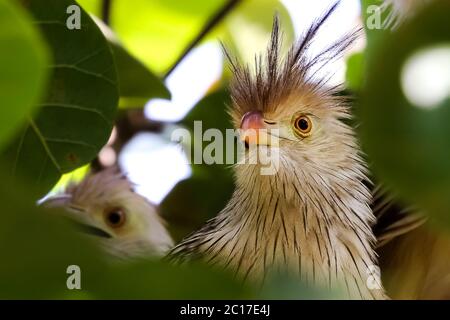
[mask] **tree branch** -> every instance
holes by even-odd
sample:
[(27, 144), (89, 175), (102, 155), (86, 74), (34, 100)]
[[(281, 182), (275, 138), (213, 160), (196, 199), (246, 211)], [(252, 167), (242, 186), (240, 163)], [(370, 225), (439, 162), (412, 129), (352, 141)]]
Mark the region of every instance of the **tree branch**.
[(110, 19), (111, 7), (112, 0), (103, 0), (102, 3), (101, 13), (101, 17), (104, 23), (109, 26), (110, 23)]
[(188, 45), (184, 50), (179, 57), (166, 73), (163, 78), (166, 79), (189, 53), (200, 43), (202, 39), (228, 15), (242, 0), (230, 0), (211, 17), (206, 23), (203, 27), (200, 32)]

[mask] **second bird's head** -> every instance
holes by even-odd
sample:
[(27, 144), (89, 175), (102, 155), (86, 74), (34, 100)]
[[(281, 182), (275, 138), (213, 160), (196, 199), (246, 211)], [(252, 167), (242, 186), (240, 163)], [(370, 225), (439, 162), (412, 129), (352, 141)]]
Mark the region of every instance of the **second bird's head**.
[(117, 168), (110, 168), (97, 173), (88, 175), (81, 183), (69, 186), (64, 193), (50, 198), (43, 203), (44, 207), (62, 208), (81, 231), (93, 237), (110, 253), (118, 257), (161, 256), (173, 246), (173, 242), (165, 226), (164, 222), (157, 212), (157, 208), (140, 195), (134, 192), (132, 184)]

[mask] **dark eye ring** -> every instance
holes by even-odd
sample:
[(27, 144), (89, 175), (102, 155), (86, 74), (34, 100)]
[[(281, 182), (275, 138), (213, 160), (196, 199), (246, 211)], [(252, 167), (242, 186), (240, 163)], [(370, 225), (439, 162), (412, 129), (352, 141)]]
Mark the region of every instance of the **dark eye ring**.
[(293, 123), (295, 132), (302, 137), (306, 137), (310, 135), (311, 133), (312, 127), (312, 123), (311, 119), (307, 116), (306, 115), (302, 115), (295, 118), (294, 119)]
[(113, 228), (118, 228), (124, 225), (124, 224), (126, 220), (126, 216), (125, 212), (121, 209), (116, 208), (105, 212), (104, 219), (107, 225)]

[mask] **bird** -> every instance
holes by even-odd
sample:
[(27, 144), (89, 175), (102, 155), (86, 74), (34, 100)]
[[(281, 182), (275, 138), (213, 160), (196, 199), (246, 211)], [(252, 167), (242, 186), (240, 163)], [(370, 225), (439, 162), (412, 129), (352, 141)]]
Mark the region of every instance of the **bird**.
[(145, 198), (134, 191), (133, 185), (127, 177), (116, 167), (110, 167), (95, 173), (90, 173), (79, 183), (71, 183), (63, 192), (48, 198), (40, 204), (44, 207), (63, 209), (67, 216), (74, 220), (78, 229), (98, 240), (98, 244), (111, 256), (121, 260), (127, 260), (141, 258), (161, 258), (174, 244), (173, 240), (169, 233), (165, 222), (159, 214), (157, 208)]
[[(386, 299), (387, 295), (377, 275), (371, 272), (379, 267), (375, 250), (376, 239), (372, 227), (376, 218), (371, 208), (372, 194), (365, 182), (369, 181), (367, 166), (353, 129), (347, 122), (351, 118), (350, 99), (341, 94), (342, 86), (328, 85), (328, 77), (318, 78), (313, 74), (344, 53), (359, 37), (360, 30), (352, 31), (336, 41), (312, 58), (306, 54), (321, 28), (338, 6), (337, 2), (317, 18), (283, 58), (280, 53), (282, 41), (279, 19), (275, 16), (269, 45), (266, 54), (256, 56), (254, 69), (244, 65), (224, 50), (230, 64), (233, 77), (230, 84), (231, 105), (229, 111), (234, 127), (239, 130), (245, 147), (244, 158), (234, 166), (235, 191), (224, 209), (202, 227), (185, 238), (170, 251), (167, 258), (174, 263), (185, 263), (197, 259), (233, 272), (240, 281), (263, 284), (273, 272), (286, 272), (306, 284), (342, 291), (344, 296), (351, 299)], [(271, 174), (262, 174), (261, 154), (268, 154), (272, 162), (278, 161), (277, 169)]]

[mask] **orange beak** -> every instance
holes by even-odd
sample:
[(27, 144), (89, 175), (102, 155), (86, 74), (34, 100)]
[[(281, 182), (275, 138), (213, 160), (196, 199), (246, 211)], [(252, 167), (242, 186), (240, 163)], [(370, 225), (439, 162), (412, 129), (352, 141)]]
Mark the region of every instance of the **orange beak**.
[(271, 141), (271, 136), (269, 135), (267, 126), (264, 121), (263, 114), (259, 111), (249, 111), (242, 117), (240, 129), (241, 129), (241, 140), (246, 142), (247, 144), (266, 145), (271, 145), (275, 144)]

